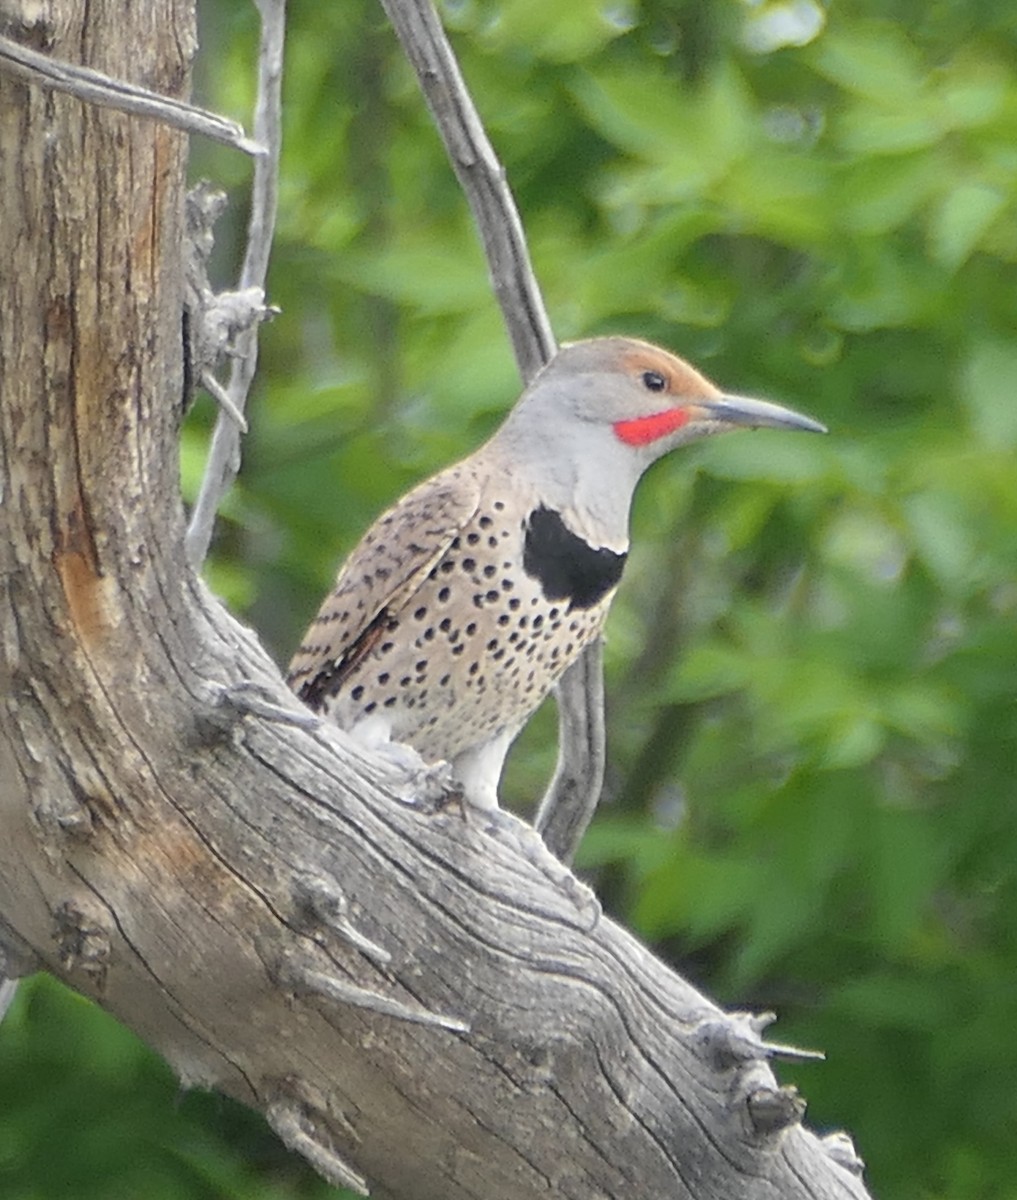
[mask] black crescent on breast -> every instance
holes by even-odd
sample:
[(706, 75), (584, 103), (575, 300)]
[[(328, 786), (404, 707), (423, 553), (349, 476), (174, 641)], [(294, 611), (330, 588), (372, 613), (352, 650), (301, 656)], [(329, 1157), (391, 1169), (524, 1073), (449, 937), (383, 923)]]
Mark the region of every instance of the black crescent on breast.
[(540, 506), (531, 513), (524, 524), (524, 547), (523, 566), (526, 573), (539, 582), (546, 598), (550, 600), (567, 600), (571, 609), (588, 609), (595, 605), (617, 585), (622, 575), (627, 555), (602, 547), (594, 547), (567, 528), (559, 512)]

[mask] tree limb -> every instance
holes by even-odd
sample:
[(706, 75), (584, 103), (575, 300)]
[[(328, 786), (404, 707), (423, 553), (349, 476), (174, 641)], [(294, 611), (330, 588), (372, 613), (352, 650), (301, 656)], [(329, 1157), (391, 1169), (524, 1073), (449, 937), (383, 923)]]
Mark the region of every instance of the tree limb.
[[(257, 96), (254, 123), (255, 137), (267, 150), (255, 161), (246, 251), (236, 294), (256, 292), (263, 298), (276, 217), (278, 186), (278, 170), (282, 134), (281, 91), (285, 29), (285, 0), (255, 0), (261, 17)], [(188, 559), (193, 567), (199, 567), (208, 553), (219, 503), (235, 478), (240, 466), (240, 438), (246, 430), (243, 415), (257, 365), (258, 345), (256, 319), (237, 332), (228, 386), (218, 395), (215, 377), (204, 381), (220, 406), (202, 484), (190, 521), (186, 541)]]
[(603, 642), (598, 638), (569, 668), (556, 690), (559, 719), (559, 753), (554, 775), (538, 809), (534, 824), (549, 848), (564, 864), (571, 862), (593, 815), (599, 799), (604, 772), (606, 738), (603, 675)]
[[(482, 242), (494, 291), (502, 312), (523, 380), (528, 383), (555, 352), (556, 343), (531, 263), (522, 223), (503, 167), (495, 153), (431, 0), (380, 0), (415, 71), (454, 170), (470, 206)], [(555, 692), (559, 716), (559, 750), (555, 773), (540, 806), (541, 829), (550, 850), (563, 862), (570, 863), (599, 799), (603, 782), (605, 755), (602, 648), (599, 643), (584, 650), (577, 663), (560, 679)]]
[(0, 1021), (2, 1021), (16, 994), (18, 982), (16, 979), (0, 978)]
[[(310, 722), (259, 643), (210, 596), (187, 562), (176, 462), (182, 370), (180, 327), (185, 139), (164, 127), (77, 105), (0, 79), (0, 248), (10, 279), (0, 337), (0, 590), (0, 931), (9, 963), (37, 962), (107, 1008), (165, 1055), (187, 1086), (214, 1086), (264, 1111), (282, 1137), (327, 1177), (393, 1200), (515, 1200), (551, 1194), (565, 1198), (864, 1198), (853, 1149), (802, 1129), (800, 1098), (774, 1081), (760, 1019), (727, 1017), (609, 919), (587, 930), (572, 900), (508, 841), (481, 828), (452, 801), (426, 810), (396, 799), (408, 780), (326, 723)], [(55, 49), (87, 48), (95, 66), (118, 76), (136, 72), (168, 91), (186, 88), (193, 16), (188, 0), (66, 0)]]
[(491, 281), (507, 327), (523, 379), (528, 383), (555, 352), (556, 343), (532, 267), (519, 214), (505, 175), (463, 79), (461, 71), (431, 0), (380, 0), (419, 79), (424, 95), (453, 167), (474, 216), (488, 262)]
[(266, 151), (263, 144), (246, 136), (241, 125), (225, 117), (82, 66), (52, 58), (0, 34), (0, 70), (27, 83), (71, 95), (85, 102), (160, 121), (176, 129), (206, 137), (254, 156), (263, 156)]

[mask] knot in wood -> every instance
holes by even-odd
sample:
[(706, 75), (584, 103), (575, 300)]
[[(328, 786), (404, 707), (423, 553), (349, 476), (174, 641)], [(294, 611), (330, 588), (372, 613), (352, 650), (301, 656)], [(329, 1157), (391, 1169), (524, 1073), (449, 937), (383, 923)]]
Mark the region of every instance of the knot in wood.
[(759, 1135), (766, 1137), (774, 1136), (801, 1121), (806, 1109), (806, 1103), (792, 1084), (778, 1087), (759, 1087), (750, 1092), (746, 1098), (747, 1111), (753, 1130)]
[(766, 1049), (760, 1035), (758, 1024), (745, 1014), (719, 1014), (705, 1018), (697, 1023), (693, 1033), (694, 1042), (701, 1057), (716, 1070), (722, 1072), (750, 1061), (762, 1061), (766, 1056)]
[(110, 935), (101, 918), (87, 906), (73, 900), (66, 900), (54, 910), (54, 933), (62, 966), (67, 970), (79, 969), (87, 975), (99, 991), (103, 991), (112, 951)]
[(821, 1139), (821, 1143), (829, 1158), (838, 1165), (853, 1175), (860, 1176), (864, 1173), (865, 1161), (860, 1157), (850, 1136), (845, 1131), (835, 1131)]

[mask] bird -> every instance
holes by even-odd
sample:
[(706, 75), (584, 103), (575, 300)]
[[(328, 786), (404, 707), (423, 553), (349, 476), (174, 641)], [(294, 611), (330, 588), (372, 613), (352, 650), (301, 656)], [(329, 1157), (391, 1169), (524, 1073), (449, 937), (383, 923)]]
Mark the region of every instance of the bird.
[(466, 804), (490, 812), (498, 809), (498, 787), (507, 751), (527, 721), (581, 651), (600, 635), (629, 553), (629, 514), (636, 485), (651, 463), (684, 445), (721, 432), (757, 427), (826, 432), (818, 421), (780, 405), (723, 392), (684, 359), (647, 342), (620, 335), (564, 343), (528, 385), (493, 436), (475, 452), (416, 486), (372, 524), (345, 562), (290, 664), (288, 682), (306, 705), (369, 747), (407, 745), (426, 763), (449, 763)]

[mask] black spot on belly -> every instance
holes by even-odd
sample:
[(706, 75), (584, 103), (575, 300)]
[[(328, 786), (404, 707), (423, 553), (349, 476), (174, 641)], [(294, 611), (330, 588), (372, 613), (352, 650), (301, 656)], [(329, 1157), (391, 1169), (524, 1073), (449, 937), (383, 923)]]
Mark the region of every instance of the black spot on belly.
[(541, 506), (531, 513), (525, 524), (523, 567), (528, 575), (538, 580), (544, 595), (549, 600), (568, 600), (571, 608), (588, 609), (598, 603), (620, 580), (627, 555), (616, 553), (606, 548), (594, 548), (566, 527), (559, 513)]

